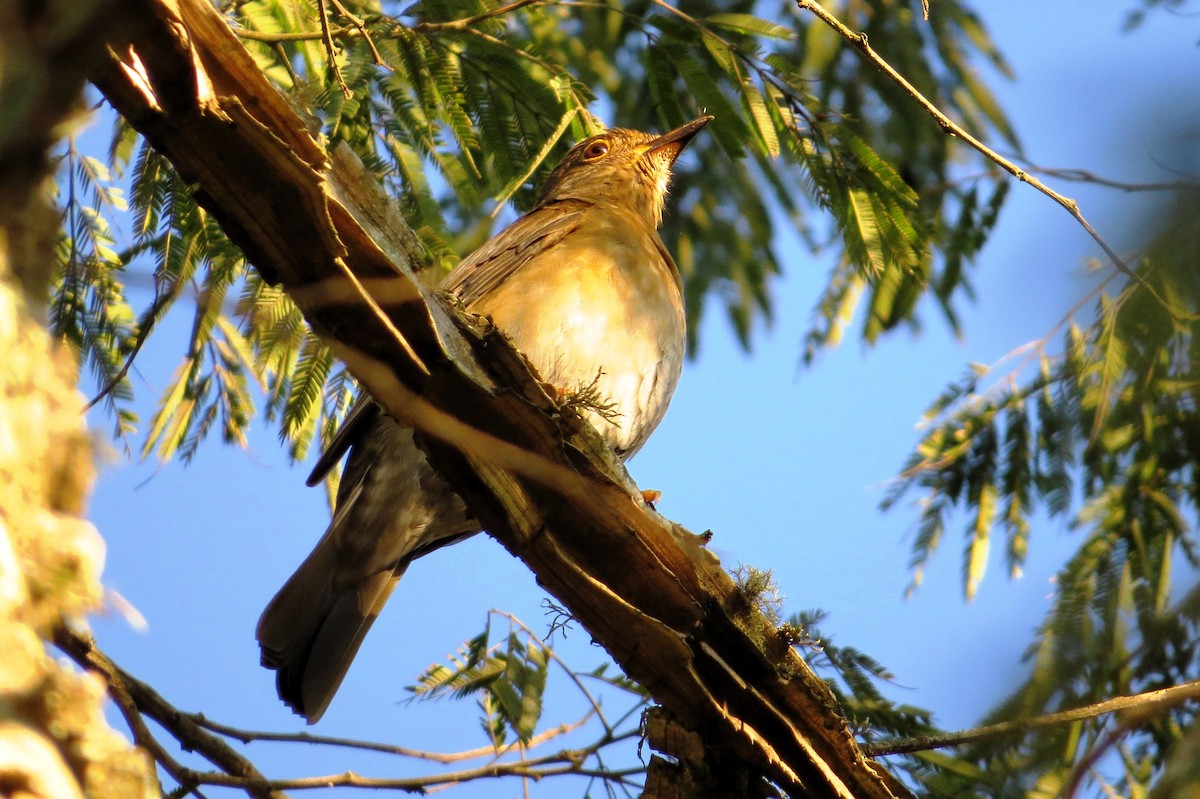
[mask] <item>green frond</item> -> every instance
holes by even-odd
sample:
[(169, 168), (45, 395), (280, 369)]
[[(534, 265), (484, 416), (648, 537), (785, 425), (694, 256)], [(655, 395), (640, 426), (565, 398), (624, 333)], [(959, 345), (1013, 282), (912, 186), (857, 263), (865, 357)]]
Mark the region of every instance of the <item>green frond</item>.
[(415, 698), (432, 699), (447, 697), (459, 699), (475, 696), (484, 712), (481, 725), (494, 746), (500, 746), (510, 730), (521, 743), (528, 743), (534, 735), (541, 715), (551, 653), (530, 636), (525, 640), (515, 632), (510, 633), (503, 644), (489, 644), (490, 627), (463, 645), (450, 658), (450, 665), (434, 664), (419, 676), (415, 685), (409, 687)]
[(743, 13), (717, 13), (706, 17), (705, 21), (712, 25), (730, 30), (762, 37), (787, 41), (792, 41), (795, 37), (794, 32), (788, 28), (752, 15)]
[(324, 389), (333, 365), (333, 357), (328, 347), (310, 332), (302, 345), (291, 376), (289, 390), (282, 414), (280, 437), (289, 446), (289, 455), (296, 461), (303, 461), (316, 436), (323, 407)]

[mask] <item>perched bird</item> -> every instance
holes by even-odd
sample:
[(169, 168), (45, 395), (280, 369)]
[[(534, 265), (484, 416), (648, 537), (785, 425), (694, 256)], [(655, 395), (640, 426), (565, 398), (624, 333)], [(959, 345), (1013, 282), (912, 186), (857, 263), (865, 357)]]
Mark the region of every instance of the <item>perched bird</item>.
[[(460, 299), (467, 311), (490, 317), (531, 361), (542, 378), (566, 394), (587, 390), (609, 408), (584, 412), (620, 457), (632, 457), (661, 421), (680, 375), (685, 348), (685, 321), (680, 274), (658, 234), (674, 161), (687, 143), (712, 118), (704, 116), (661, 136), (617, 128), (578, 142), (549, 177), (536, 206), (461, 262), (440, 286)], [(432, 468), (414, 442), (412, 430), (401, 426), (364, 394), (315, 468), (308, 485), (317, 485), (348, 450), (333, 517), (318, 545), (266, 607), (257, 627), (263, 665), (276, 671), (280, 698), (312, 724), (323, 715), (367, 632), (411, 560), (480, 531), (465, 505)]]

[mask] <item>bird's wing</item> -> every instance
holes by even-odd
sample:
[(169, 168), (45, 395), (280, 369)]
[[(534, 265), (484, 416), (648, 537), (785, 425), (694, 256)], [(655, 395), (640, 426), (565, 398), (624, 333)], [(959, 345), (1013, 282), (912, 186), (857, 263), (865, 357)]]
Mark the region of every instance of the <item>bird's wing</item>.
[(583, 214), (593, 204), (580, 200), (568, 199), (541, 206), (523, 216), (464, 259), (440, 284), (440, 288), (459, 297), (467, 308), (507, 279), (525, 263), (548, 248), (553, 246), (577, 227)]
[[(523, 263), (555, 244), (577, 227), (581, 214), (592, 205), (584, 201), (569, 199), (542, 206), (522, 217), (463, 260), (442, 282), (441, 288), (460, 297), (468, 307), (507, 279)], [(307, 485), (312, 486), (319, 484), (348, 451), (360, 441), (363, 434), (371, 429), (382, 410), (367, 393), (362, 392), (328, 446), (320, 455), (307, 480)]]
[(370, 430), (381, 412), (381, 408), (366, 391), (362, 391), (326, 449), (321, 453), (306, 482), (311, 488), (321, 482), (352, 446), (358, 442), (365, 431)]

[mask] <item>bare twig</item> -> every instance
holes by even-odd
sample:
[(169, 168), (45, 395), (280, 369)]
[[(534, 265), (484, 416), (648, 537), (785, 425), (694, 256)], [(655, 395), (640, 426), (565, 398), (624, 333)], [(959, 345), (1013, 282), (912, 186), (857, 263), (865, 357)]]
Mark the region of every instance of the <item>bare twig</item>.
[(464, 31), (480, 22), (510, 13), (516, 10), (530, 6), (548, 4), (547, 0), (517, 0), (492, 10), (462, 19), (444, 22), (421, 22), (413, 26), (414, 30), (424, 32), (447, 31)]
[(1134, 711), (1140, 719), (1166, 708), (1200, 697), (1200, 680), (1164, 689), (1115, 698), (1074, 709), (1028, 719), (1004, 722), (974, 729), (941, 735), (925, 736), (900, 740), (888, 740), (864, 744), (862, 748), (864, 754), (873, 757), (907, 753), (958, 746), (992, 738), (1019, 735), (1030, 731), (1091, 718), (1109, 713)]
[(60, 626), (54, 633), (54, 644), (82, 667), (98, 672), (105, 681), (128, 723), (137, 743), (148, 751), (180, 785), (191, 791), (200, 784), (230, 784), (213, 781), (211, 773), (199, 772), (182, 765), (168, 754), (148, 730), (142, 716), (149, 716), (170, 732), (187, 751), (195, 751), (226, 772), (218, 777), (229, 777), (256, 799), (287, 799), (285, 795), (270, 784), (251, 762), (236, 752), (224, 741), (199, 727), (149, 686), (126, 672), (95, 646), (91, 636)]
[(325, 0), (317, 0), (316, 6), (318, 10), (321, 29), (321, 36), (327, 56), (330, 70), (346, 99), (353, 97), (353, 93), (346, 82), (340, 68), (337, 63), (337, 55), (329, 20), (328, 11), (325, 5)]
[(951, 119), (939, 109), (870, 46), (866, 34), (854, 32), (815, 0), (795, 0), (799, 9), (811, 12), (853, 46), (869, 61), (918, 102), (925, 111), (950, 135), (959, 138), (1020, 181), (1027, 183), (1053, 200), (1067, 211), (1098, 245), (1115, 267), (1153, 296), (1175, 320), (1182, 318), (1176, 309), (1143, 277), (1127, 264), (1083, 216), (1076, 200), (1069, 198), (1050, 188), (1035, 176), (991, 148)]
[(1161, 182), (1133, 182), (1119, 181), (1101, 176), (1091, 171), (1082, 169), (1045, 167), (1029, 164), (1027, 169), (1064, 180), (1078, 182), (1089, 183), (1130, 193), (1147, 192), (1194, 190), (1200, 187), (1197, 179), (1185, 179)]
[[(272, 780), (264, 785), (276, 790), (296, 790), (341, 787), (400, 790), (415, 793), (424, 793), (439, 786), (464, 783), (481, 779), (511, 777), (541, 780), (550, 777), (572, 775), (602, 779), (612, 784), (637, 787), (641, 784), (638, 778), (645, 772), (641, 766), (617, 770), (603, 770), (578, 767), (569, 761), (556, 766), (541, 767), (540, 762), (525, 761), (506, 764), (496, 764), (429, 777), (403, 778), (380, 778), (366, 777), (350, 771), (334, 774)], [(204, 778), (204, 784), (245, 789), (255, 787), (255, 783), (245, 778), (216, 772), (208, 772), (198, 775)]]
[[(490, 746), (459, 753), (441, 754), (372, 742), (321, 736), (244, 730), (212, 721), (202, 715), (178, 710), (147, 684), (124, 671), (97, 647), (89, 636), (64, 627), (55, 631), (54, 643), (81, 667), (97, 672), (103, 679), (136, 740), (186, 792), (201, 796), (197, 788), (206, 785), (240, 788), (255, 799), (288, 799), (282, 791), (336, 786), (378, 789), (387, 788), (416, 792), (475, 780), (512, 777), (536, 780), (563, 775), (583, 776), (626, 787), (640, 787), (641, 766), (617, 769), (586, 765), (591, 758), (599, 758), (601, 749), (639, 736), (637, 728), (614, 734), (609, 730), (586, 746), (554, 752), (533, 759), (524, 755), (532, 748), (578, 729), (592, 717), (594, 709), (577, 721), (546, 730), (521, 747), (521, 759), (499, 763), (495, 758), (512, 750), (514, 746), (498, 750)], [(480, 766), (413, 778), (372, 778), (349, 772), (308, 777), (268, 779), (250, 761), (233, 750), (220, 735), (246, 743), (254, 740), (329, 745), (386, 753), (445, 763), (489, 756), (492, 761)], [(186, 751), (195, 751), (222, 771), (199, 771), (179, 763), (151, 733), (144, 717), (157, 721)]]
[(338, 0), (329, 0), (343, 17), (347, 19), (366, 43), (371, 52), (374, 63), (391, 71), (391, 69), (378, 50), (369, 31), (366, 26), (366, 22), (352, 13)]
[[(394, 755), (440, 763), (454, 763), (485, 757), (503, 756), (516, 747), (516, 743), (498, 749), (490, 745), (474, 749), (447, 753), (433, 752), (373, 741), (316, 735), (307, 732), (289, 733), (242, 729), (210, 720), (202, 714), (184, 714), (198, 725), (215, 733), (246, 743), (258, 741), (267, 742), (300, 743), (348, 748)], [(592, 717), (593, 712), (589, 711), (581, 719), (546, 730), (531, 738), (525, 746), (530, 749), (579, 729)]]
[(1098, 777), (1093, 770), (1098, 761), (1120, 743), (1121, 739), (1129, 733), (1133, 723), (1126, 722), (1119, 725), (1114, 729), (1109, 731), (1086, 752), (1082, 758), (1073, 768), (1066, 787), (1060, 795), (1065, 799), (1074, 799), (1083, 780), (1085, 775), (1089, 772)]

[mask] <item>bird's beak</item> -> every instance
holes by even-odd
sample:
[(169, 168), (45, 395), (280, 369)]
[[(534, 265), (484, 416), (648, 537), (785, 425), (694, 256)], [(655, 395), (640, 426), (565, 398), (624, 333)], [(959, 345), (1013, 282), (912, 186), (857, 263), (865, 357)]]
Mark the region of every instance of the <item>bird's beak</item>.
[(665, 152), (672, 162), (677, 158), (680, 152), (697, 133), (715, 117), (709, 115), (705, 115), (689, 122), (651, 141), (646, 147), (643, 155), (649, 155), (660, 152)]

